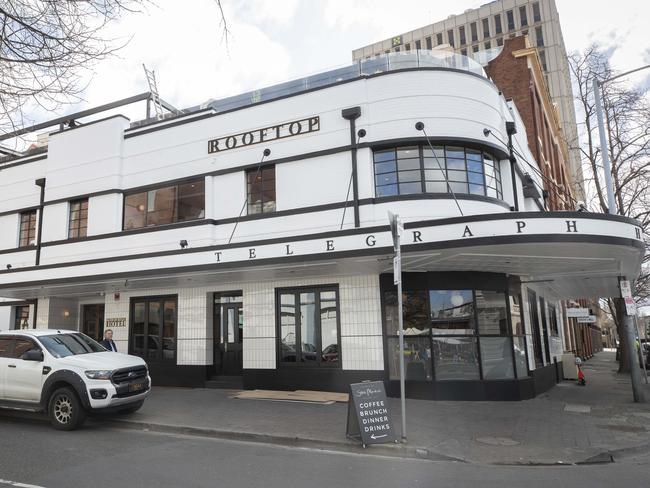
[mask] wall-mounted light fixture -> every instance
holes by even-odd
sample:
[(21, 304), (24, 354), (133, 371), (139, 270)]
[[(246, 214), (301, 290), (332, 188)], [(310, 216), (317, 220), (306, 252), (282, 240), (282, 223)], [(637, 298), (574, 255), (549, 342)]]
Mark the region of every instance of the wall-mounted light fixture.
[(11, 270), (12, 269), (12, 265), (11, 264), (7, 264), (6, 267), (7, 270)]
[(184, 240), (180, 240), (179, 244), (182, 250), (188, 247), (188, 245), (189, 245), (187, 240), (183, 239)]
[(64, 309), (63, 312), (63, 316), (67, 318), (68, 317), (70, 316), (70, 311), (68, 309)]

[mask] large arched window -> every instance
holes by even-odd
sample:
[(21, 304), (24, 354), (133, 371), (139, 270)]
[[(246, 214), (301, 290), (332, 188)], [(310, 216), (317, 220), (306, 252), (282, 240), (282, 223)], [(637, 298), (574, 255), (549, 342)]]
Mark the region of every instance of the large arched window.
[(433, 146), (433, 150), (427, 145), (413, 145), (374, 151), (374, 164), (376, 196), (380, 197), (424, 193), (449, 193), (447, 182), (455, 194), (473, 194), (503, 199), (499, 166), (499, 161), (492, 155), (483, 151), (459, 146)]

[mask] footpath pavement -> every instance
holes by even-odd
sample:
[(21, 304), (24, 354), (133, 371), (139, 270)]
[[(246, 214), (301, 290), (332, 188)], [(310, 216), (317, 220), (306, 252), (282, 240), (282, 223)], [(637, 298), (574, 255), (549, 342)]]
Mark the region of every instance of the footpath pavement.
[[(241, 399), (230, 398), (234, 391), (224, 390), (156, 387), (142, 409), (138, 413), (106, 421), (118, 423), (122, 427), (268, 443), (403, 457), (414, 457), (486, 464), (519, 464), (530, 465), (592, 463), (610, 462), (624, 456), (650, 451), (650, 404), (633, 404), (629, 375), (618, 375), (613, 352), (601, 352), (583, 365), (588, 384), (581, 388), (575, 382), (565, 381), (535, 399), (518, 402), (455, 402), (406, 400), (408, 444), (398, 446), (371, 446), (363, 450), (359, 444), (345, 438), (347, 404), (338, 403), (326, 405)], [(399, 399), (390, 399), (395, 428), (399, 430), (400, 420)], [(650, 400), (650, 389), (645, 384), (646, 394)]]

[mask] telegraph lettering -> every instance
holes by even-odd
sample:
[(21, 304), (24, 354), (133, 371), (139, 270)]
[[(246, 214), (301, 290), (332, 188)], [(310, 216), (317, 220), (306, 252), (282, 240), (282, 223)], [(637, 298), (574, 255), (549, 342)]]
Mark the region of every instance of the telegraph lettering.
[(577, 222), (574, 220), (568, 220), (566, 221), (567, 227), (567, 232), (571, 232), (575, 233), (578, 232), (577, 229)]
[(636, 229), (635, 227), (635, 230), (636, 238), (640, 240), (641, 238), (641, 229), (637, 227)]
[(526, 227), (526, 222), (522, 221), (516, 221), (517, 229), (517, 233), (522, 233), (522, 229)]
[(413, 231), (413, 243), (420, 242), (422, 242), (421, 233), (421, 231)]
[(462, 237), (473, 237), (473, 235), (469, 227), (467, 226), (465, 226), (465, 229)]
[(285, 138), (313, 132), (320, 130), (320, 119), (318, 115), (304, 119), (298, 120), (264, 128), (252, 130), (237, 134), (214, 139), (208, 141), (208, 154), (216, 153), (240, 147), (245, 147), (261, 143)]
[(368, 235), (366, 238), (366, 244), (368, 247), (372, 247), (375, 246), (376, 242), (375, 236), (373, 235)]

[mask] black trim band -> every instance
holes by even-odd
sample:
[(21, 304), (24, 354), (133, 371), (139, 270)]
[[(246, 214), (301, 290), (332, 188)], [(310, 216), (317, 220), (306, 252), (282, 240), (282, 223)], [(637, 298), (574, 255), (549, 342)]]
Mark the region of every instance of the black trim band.
[[(345, 251), (335, 251), (304, 256), (289, 256), (278, 258), (264, 258), (246, 261), (227, 262), (167, 268), (162, 268), (106, 274), (92, 275), (25, 282), (10, 284), (0, 284), (0, 289), (17, 289), (54, 284), (74, 283), (78, 284), (91, 281), (123, 279), (134, 277), (151, 277), (172, 273), (183, 273), (264, 266), (277, 264), (298, 263), (309, 261), (317, 261), (389, 254), (393, 254), (393, 248), (391, 246)], [(476, 238), (410, 245), (403, 252), (484, 246), (490, 245), (523, 244), (546, 244), (556, 242), (562, 242), (615, 245), (636, 248), (644, 251), (644, 243), (631, 239), (612, 236), (576, 235), (541, 235), (520, 235)], [(361, 229), (365, 232), (388, 231), (388, 226), (380, 228), (374, 228)], [(57, 264), (42, 266), (38, 268), (53, 267), (62, 267)], [(99, 262), (106, 262), (114, 259), (100, 259)], [(179, 251), (175, 251), (167, 254), (177, 254)], [(350, 229), (358, 232), (359, 229)]]

